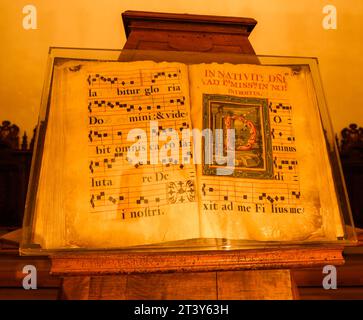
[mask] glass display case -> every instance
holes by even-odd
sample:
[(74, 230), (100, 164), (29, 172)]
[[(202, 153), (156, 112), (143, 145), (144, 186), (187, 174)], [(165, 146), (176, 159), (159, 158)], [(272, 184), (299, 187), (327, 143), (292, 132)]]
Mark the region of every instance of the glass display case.
[[(51, 48), (46, 73), (27, 197), (20, 252), (24, 255), (46, 255), (61, 251), (119, 250), (127, 252), (229, 250), (293, 246), (355, 245), (356, 237), (334, 134), (320, 77), (318, 58), (161, 51)], [(152, 201), (161, 201), (164, 192), (172, 194), (163, 205), (164, 211), (171, 216), (176, 213), (190, 217), (186, 211), (195, 209), (197, 213), (195, 220), (201, 226), (175, 219), (159, 222), (155, 216), (151, 217), (148, 205), (142, 207), (155, 222), (125, 225), (113, 230), (113, 221), (137, 215), (128, 211), (130, 204), (122, 205), (123, 193), (107, 194), (107, 189), (93, 193), (87, 186), (94, 183), (94, 169), (103, 161), (104, 178), (112, 175), (112, 171), (106, 174), (107, 168), (113, 169), (118, 158), (96, 160), (87, 153), (87, 149), (100, 136), (100, 144), (91, 146), (93, 150), (108, 145), (101, 139), (110, 136), (103, 125), (97, 126), (97, 112), (113, 112), (105, 123), (125, 119), (125, 111), (140, 115), (145, 109), (148, 114), (159, 114), (157, 97), (150, 94), (153, 105), (135, 103), (131, 109), (128, 100), (132, 96), (116, 98), (121, 89), (140, 87), (143, 91), (146, 85), (142, 80), (155, 87), (163, 76), (167, 80), (159, 83), (170, 91), (179, 84), (172, 77), (180, 79), (175, 66), (187, 69), (185, 81), (189, 86), (184, 98), (168, 103), (170, 112), (188, 107), (190, 124), (185, 119), (186, 128), (194, 128), (201, 124), (205, 130), (211, 121), (218, 128), (217, 122), (221, 120), (223, 131), (231, 120), (233, 129), (242, 131), (236, 138), (242, 141), (235, 149), (234, 164), (243, 172), (263, 169), (256, 164), (245, 164), (242, 160), (260, 162), (266, 167), (271, 165), (271, 173), (265, 181), (250, 175), (235, 182), (217, 175), (207, 175), (196, 163), (193, 183), (187, 176), (179, 187), (171, 182), (159, 185)], [(123, 70), (126, 63), (149, 61), (165, 64), (141, 77), (140, 84), (133, 83), (130, 69)], [(85, 65), (89, 87), (82, 87), (85, 97), (77, 97), (77, 85), (70, 72), (82, 71)], [(109, 202), (113, 213), (104, 219), (94, 213), (94, 199)], [(131, 183), (134, 178), (118, 178), (118, 189), (127, 188), (138, 190), (138, 186)], [(79, 170), (88, 175), (78, 184), (67, 185), (68, 178)], [(126, 135), (122, 120), (112, 126), (112, 144), (115, 135)], [(76, 138), (73, 146), (71, 133), (81, 126), (90, 139)], [(62, 156), (63, 150), (71, 150), (77, 161), (71, 164), (59, 163), (67, 158)], [(147, 194), (141, 189), (134, 200), (139, 205), (147, 203)], [(214, 218), (222, 214), (223, 205), (235, 207), (229, 217)], [(139, 241), (132, 241), (133, 235), (150, 229), (155, 224), (154, 230), (141, 237)], [(83, 192), (77, 199), (77, 190), (84, 188), (91, 201), (84, 204)], [(164, 241), (162, 235), (167, 229), (174, 233), (183, 232)], [(207, 214), (204, 210), (215, 202), (219, 204), (219, 209)], [(143, 177), (150, 163), (131, 164), (135, 167), (141, 165)], [(137, 64), (135, 70), (149, 70), (151, 63), (144, 66)], [(189, 207), (182, 204), (184, 194), (191, 199)], [(225, 92), (212, 82), (220, 81), (227, 88)], [(211, 82), (199, 82), (203, 72)], [(164, 162), (158, 173), (169, 172)], [(85, 154), (78, 150), (83, 149), (78, 141), (85, 141)], [(296, 99), (297, 111), (287, 99)], [(110, 98), (105, 94), (112, 89), (116, 94)], [(218, 200), (212, 194), (218, 187), (219, 191)], [(74, 111), (77, 106), (84, 109), (86, 113)], [(87, 163), (87, 171), (77, 167)], [(269, 94), (271, 90), (279, 91), (274, 97)], [(304, 93), (297, 86), (304, 82)], [(80, 99), (73, 105), (72, 95)], [(275, 191), (285, 184), (287, 190)], [(80, 114), (85, 115), (82, 121), (76, 119)], [(63, 145), (51, 148), (57, 141)], [(190, 66), (211, 66), (203, 69)], [(221, 181), (215, 187), (212, 180)], [(128, 73), (127, 81), (120, 78)], [(322, 235), (329, 228), (329, 236)], [(283, 75), (294, 80), (283, 80)], [(120, 104), (129, 106), (125, 109), (120, 108)], [(113, 174), (122, 177), (122, 171)], [(268, 217), (265, 222), (265, 205)], [(182, 170), (179, 162), (176, 170)], [(298, 183), (301, 189), (293, 189)], [(83, 227), (87, 232), (78, 232)], [(222, 94), (225, 100), (218, 100)], [(75, 118), (69, 118), (67, 112)], [(284, 213), (287, 218), (284, 225)]]

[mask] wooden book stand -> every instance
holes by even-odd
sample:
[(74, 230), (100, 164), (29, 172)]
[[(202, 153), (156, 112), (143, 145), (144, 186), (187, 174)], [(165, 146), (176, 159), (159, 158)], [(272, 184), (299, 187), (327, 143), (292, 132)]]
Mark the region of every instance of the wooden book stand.
[[(61, 276), (63, 280), (62, 289), (62, 298), (67, 299), (293, 299), (299, 297), (290, 270), (294, 268), (303, 268), (321, 266), (329, 264), (339, 265), (345, 263), (342, 254), (343, 247), (310, 247), (277, 248), (253, 250), (209, 251), (196, 251), (165, 253), (128, 253), (122, 252), (64, 253), (51, 256), (52, 263), (51, 274)], [(198, 15), (158, 13), (127, 11), (122, 14), (127, 39), (124, 49), (238, 53), (255, 54), (248, 37), (257, 22), (249, 18), (221, 17)]]

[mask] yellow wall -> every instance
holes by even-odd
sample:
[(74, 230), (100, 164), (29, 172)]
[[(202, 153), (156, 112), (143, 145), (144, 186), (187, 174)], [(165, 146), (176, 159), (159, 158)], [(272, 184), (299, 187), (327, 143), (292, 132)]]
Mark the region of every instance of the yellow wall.
[[(253, 17), (259, 22), (250, 38), (253, 46), (258, 54), (315, 56), (319, 58), (323, 83), (335, 132), (339, 131), (345, 126), (354, 121), (363, 126), (363, 86), (361, 81), (363, 68), (363, 0), (209, 0), (205, 1), (189, 0), (158, 1), (144, 0), (86, 0), (35, 0), (31, 2), (19, 0), (0, 0), (0, 120), (8, 119), (30, 132), (36, 123), (47, 56), (48, 46), (88, 47), (95, 48), (122, 48), (125, 40), (120, 14), (126, 10), (135, 10)], [(34, 4), (38, 11), (38, 30), (24, 30), (22, 24), (23, 17), (22, 8), (29, 3)], [(322, 8), (328, 4), (336, 5), (338, 17), (338, 30), (324, 30), (322, 26), (323, 13)]]

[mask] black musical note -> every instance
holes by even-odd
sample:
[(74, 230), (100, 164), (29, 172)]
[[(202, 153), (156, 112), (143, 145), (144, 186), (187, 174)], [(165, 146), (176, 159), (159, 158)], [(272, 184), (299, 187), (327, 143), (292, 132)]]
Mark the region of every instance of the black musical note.
[(93, 167), (93, 161), (91, 161), (90, 164), (89, 168), (92, 174), (94, 172)]
[(109, 159), (105, 158), (103, 161), (106, 168), (107, 167), (109, 169), (110, 169), (114, 166), (111, 164), (115, 162), (115, 158), (111, 158)]
[(278, 113), (277, 112), (276, 110), (272, 108), (272, 103), (270, 102), (268, 107), (269, 107), (270, 112), (274, 113)]
[(127, 112), (130, 112), (134, 110), (134, 105), (130, 105), (129, 108), (126, 109)]
[(95, 199), (100, 200), (105, 196), (105, 193), (102, 191), (103, 192), (99, 192), (101, 193), (95, 197), (97, 198)]
[(93, 140), (92, 136), (94, 136), (100, 139), (101, 139), (102, 142), (103, 138), (106, 138), (110, 135), (106, 132), (102, 132), (90, 130), (88, 135), (90, 143), (91, 142), (93, 142)]
[(116, 77), (113, 78), (109, 77), (107, 78), (103, 76), (98, 76), (100, 75), (96, 74), (96, 77), (99, 77), (101, 81), (106, 82), (110, 82), (108, 83), (113, 84), (118, 81), (118, 78)]
[[(111, 102), (113, 101), (99, 100), (94, 100), (93, 103), (94, 106), (98, 108), (105, 107), (105, 108), (107, 107), (111, 109), (113, 109), (117, 107), (120, 109), (125, 108), (127, 108), (127, 104), (119, 101)], [(90, 101), (88, 109), (91, 113), (92, 111), (92, 105)]]
[(279, 159), (279, 162), (277, 158), (278, 157), (274, 157), (273, 163), (275, 168), (280, 169), (282, 169), (287, 166), (288, 170), (292, 170), (295, 169), (298, 163), (297, 160), (291, 160)]
[(148, 203), (148, 199), (146, 199), (142, 196), (140, 196), (140, 198), (136, 200), (137, 205), (138, 204), (141, 204), (142, 202), (146, 204)]
[(269, 201), (271, 203), (272, 203), (280, 201), (284, 201), (285, 199), (285, 197), (283, 196), (277, 196), (277, 195), (274, 197), (265, 193), (261, 193), (263, 194), (260, 194), (258, 198), (259, 200), (263, 200), (265, 199)]
[(270, 112), (275, 113), (277, 113), (278, 110), (287, 111), (291, 111), (292, 109), (292, 107), (290, 106), (282, 105), (284, 104), (280, 103), (276, 105), (274, 106), (276, 107), (273, 107), (271, 102), (270, 102), (268, 107), (269, 107)]
[(93, 194), (92, 195), (90, 201), (90, 203), (93, 209), (95, 207), (94, 198), (95, 198)]
[(292, 191), (291, 194), (293, 196), (297, 199), (300, 199), (301, 193), (296, 191)]
[(286, 110), (288, 111), (292, 110), (292, 107), (290, 106), (286, 106), (281, 103), (280, 103), (276, 105), (276, 109)]
[(116, 204), (116, 202), (117, 200), (111, 196), (109, 196), (108, 200), (114, 204)]

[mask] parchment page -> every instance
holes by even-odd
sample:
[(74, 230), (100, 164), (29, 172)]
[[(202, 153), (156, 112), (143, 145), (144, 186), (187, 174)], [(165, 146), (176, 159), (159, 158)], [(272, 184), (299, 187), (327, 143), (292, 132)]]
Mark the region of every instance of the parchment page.
[(181, 164), (180, 154), (173, 152), (172, 144), (178, 144), (178, 136), (183, 129), (191, 126), (187, 67), (181, 64), (170, 63), (136, 62), (132, 63), (68, 61), (58, 63), (54, 68), (53, 84), (36, 206), (35, 241), (47, 249), (64, 247), (107, 248), (149, 244), (199, 237), (198, 207), (195, 192), (196, 177), (195, 166), (191, 164)]
[[(232, 169), (227, 164), (221, 165), (220, 159), (217, 159), (216, 136), (213, 137), (213, 162), (205, 163), (205, 149), (201, 150), (203, 162), (197, 166), (198, 188), (201, 199), (200, 206), (202, 237), (270, 241), (327, 240), (334, 240), (343, 235), (339, 212), (317, 106), (314, 102), (307, 81), (306, 71), (302, 68), (297, 72), (287, 67), (217, 64), (190, 65), (189, 72), (191, 92), (193, 129), (222, 129), (225, 140), (229, 141), (225, 132), (229, 129), (235, 130), (234, 158), (233, 172), (226, 175), (218, 175), (217, 169)], [(230, 146), (224, 142), (223, 151), (225, 156)]]

